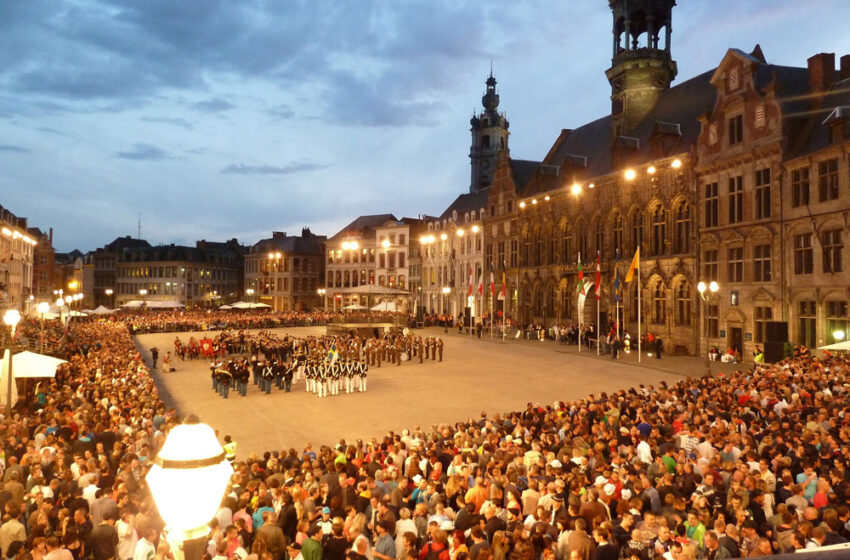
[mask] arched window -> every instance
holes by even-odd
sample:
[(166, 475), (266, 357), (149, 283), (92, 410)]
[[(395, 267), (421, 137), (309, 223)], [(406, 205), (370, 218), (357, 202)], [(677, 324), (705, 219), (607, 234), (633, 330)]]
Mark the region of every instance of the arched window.
[(630, 219), (631, 247), (633, 251), (642, 246), (644, 239), (644, 222), (643, 213), (637, 208), (632, 214)]
[(666, 290), (662, 281), (658, 280), (651, 292), (652, 308), (652, 323), (662, 325), (665, 323), (666, 313)]
[(691, 294), (689, 282), (682, 280), (679, 284), (676, 293), (676, 324), (679, 326), (690, 326), (691, 308)]
[(686, 201), (682, 201), (676, 208), (674, 216), (675, 223), (674, 232), (674, 252), (679, 253), (686, 253), (690, 251), (691, 225), (690, 205)]
[(667, 214), (665, 208), (660, 204), (655, 207), (652, 213), (652, 238), (651, 255), (662, 255), (665, 253), (666, 233), (666, 226)]
[(618, 252), (622, 256), (623, 255), (624, 227), (623, 219), (621, 214), (617, 213), (613, 216), (612, 223), (612, 240), (614, 255)]

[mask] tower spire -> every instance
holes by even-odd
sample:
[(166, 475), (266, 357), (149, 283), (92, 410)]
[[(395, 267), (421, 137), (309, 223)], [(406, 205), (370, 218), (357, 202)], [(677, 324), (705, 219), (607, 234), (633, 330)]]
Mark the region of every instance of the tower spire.
[(614, 136), (626, 135), (638, 125), (653, 108), (661, 92), (667, 89), (677, 73), (677, 67), (671, 56), (672, 12), (676, 0), (608, 0), (613, 16), (613, 46), (612, 67), (605, 72), (612, 87), (612, 132)]
[(470, 151), (471, 175), (470, 192), (474, 193), (489, 187), (492, 183), (494, 170), (500, 153), (509, 153), (508, 144), (508, 131), (509, 123), (504, 115), (498, 112), (500, 100), (496, 88), (497, 82), (493, 73), (493, 64), (491, 60), (490, 73), (485, 82), (486, 86), (485, 94), (481, 98), (482, 105), (484, 110), (479, 114), (474, 113), (470, 121), (472, 140)]

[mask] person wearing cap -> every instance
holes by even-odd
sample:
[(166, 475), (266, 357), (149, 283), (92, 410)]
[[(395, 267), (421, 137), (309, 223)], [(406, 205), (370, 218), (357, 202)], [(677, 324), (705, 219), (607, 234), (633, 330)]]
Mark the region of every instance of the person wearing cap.
[(323, 537), (331, 534), (332, 528), (331, 511), (329, 507), (325, 506), (320, 509), (321, 516), (317, 523), (321, 528)]

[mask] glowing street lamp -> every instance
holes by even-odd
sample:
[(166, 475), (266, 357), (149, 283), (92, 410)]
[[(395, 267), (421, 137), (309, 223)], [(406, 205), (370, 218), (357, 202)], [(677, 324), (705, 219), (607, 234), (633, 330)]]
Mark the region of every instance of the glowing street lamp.
[(154, 459), (146, 478), (159, 512), (167, 526), (169, 541), (172, 545), (172, 550), (188, 560), (186, 556), (188, 541), (195, 541), (202, 549), (209, 531), (208, 523), (217, 511), (233, 470), (212, 428), (200, 422), (197, 416), (191, 414), (184, 423), (171, 429), (162, 447)]
[(711, 376), (711, 360), (708, 354), (708, 338), (707, 317), (706, 310), (714, 294), (719, 291), (719, 285), (715, 280), (707, 284), (703, 281), (701, 281), (696, 285), (701, 298), (703, 307), (703, 327), (705, 330), (705, 346), (706, 356), (707, 374)]

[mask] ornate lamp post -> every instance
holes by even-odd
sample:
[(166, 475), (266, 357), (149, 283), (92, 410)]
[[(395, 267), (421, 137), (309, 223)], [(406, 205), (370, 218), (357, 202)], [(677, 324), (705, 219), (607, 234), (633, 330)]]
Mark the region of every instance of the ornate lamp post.
[(110, 303), (110, 307), (114, 307), (114, 300), (112, 296), (114, 292), (111, 288), (109, 288), (104, 291), (106, 295), (109, 299)]
[(323, 311), (326, 311), (326, 289), (324, 288), (318, 288), (317, 290), (317, 294), (322, 298), (323, 306)]
[(700, 281), (697, 286), (702, 302), (703, 314), (703, 327), (705, 335), (705, 346), (704, 350), (706, 359), (706, 367), (707, 375), (711, 376), (711, 360), (708, 354), (708, 320), (706, 311), (715, 293), (719, 291), (719, 284), (715, 281), (711, 281), (708, 285), (704, 281)]

